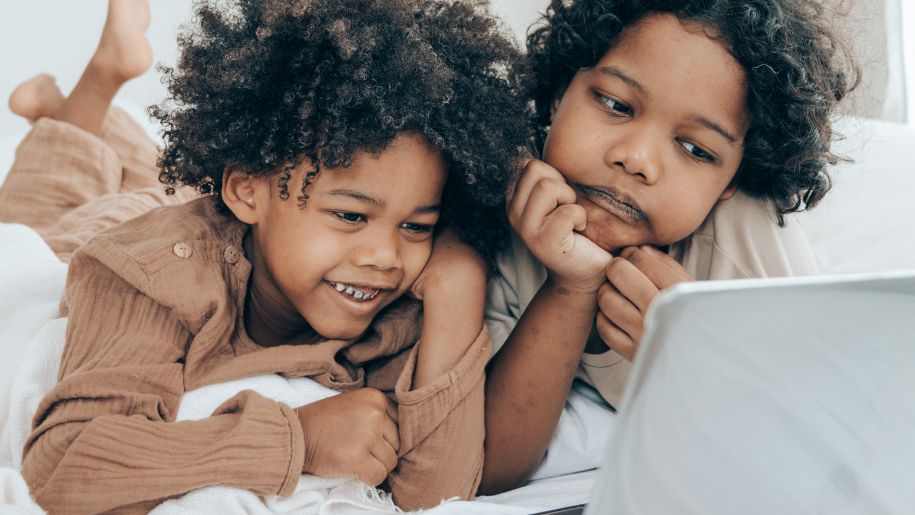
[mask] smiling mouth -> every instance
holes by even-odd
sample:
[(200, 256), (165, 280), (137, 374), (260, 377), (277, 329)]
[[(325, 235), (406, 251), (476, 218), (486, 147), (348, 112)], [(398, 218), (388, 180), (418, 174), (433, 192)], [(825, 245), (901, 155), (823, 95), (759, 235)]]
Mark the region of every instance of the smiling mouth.
[(373, 300), (384, 290), (380, 289), (361, 286), (344, 283), (329, 281), (326, 282), (339, 293), (344, 296), (356, 302), (369, 302)]
[(636, 203), (623, 193), (610, 188), (605, 188), (593, 187), (579, 184), (573, 186), (591, 200), (605, 209), (632, 223), (637, 223), (647, 220), (647, 215), (638, 207)]

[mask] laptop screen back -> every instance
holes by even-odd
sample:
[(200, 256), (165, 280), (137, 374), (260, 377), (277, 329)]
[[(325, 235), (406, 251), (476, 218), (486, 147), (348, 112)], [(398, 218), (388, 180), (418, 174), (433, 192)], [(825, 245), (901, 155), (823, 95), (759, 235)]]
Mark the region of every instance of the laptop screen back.
[(680, 286), (658, 298), (646, 320), (646, 332), (621, 411), (586, 513), (624, 515), (693, 514), (915, 514), (915, 338), (915, 272), (876, 276), (698, 283)]

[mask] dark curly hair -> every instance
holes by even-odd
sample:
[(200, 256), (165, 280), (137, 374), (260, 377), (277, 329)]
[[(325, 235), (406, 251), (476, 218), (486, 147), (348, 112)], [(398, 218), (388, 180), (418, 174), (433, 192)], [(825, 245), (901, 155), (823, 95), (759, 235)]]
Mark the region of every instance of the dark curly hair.
[(348, 167), (357, 152), (381, 153), (401, 132), (418, 132), (441, 151), (450, 175), (443, 194), (442, 225), (450, 227), (490, 261), (509, 239), (503, 199), (513, 166), (529, 135), (526, 104), (511, 72), (522, 56), (482, 0), (237, 0), (229, 7), (206, 2), (195, 4), (196, 25), (179, 36), (180, 57), (176, 68), (161, 67), (171, 97), (149, 111), (162, 125), (165, 144), (160, 160), (160, 181), (170, 189), (185, 184), (213, 197), (225, 209), (219, 194), (224, 170), (229, 166), (265, 176), (282, 172), (308, 158), (320, 168)]
[(832, 118), (836, 106), (858, 83), (859, 73), (849, 51), (832, 32), (833, 21), (817, 0), (552, 0), (539, 24), (532, 27), (527, 40), (529, 61), (521, 73), (527, 94), (534, 100), (534, 129), (540, 149), (550, 122), (551, 108), (579, 70), (593, 67), (617, 41), (624, 29), (653, 13), (669, 13), (684, 21), (700, 23), (713, 36), (722, 40), (747, 73), (747, 106), (751, 122), (744, 143), (744, 156), (736, 175), (737, 187), (751, 196), (769, 198), (774, 201), (780, 225), (784, 214), (814, 207), (832, 187), (827, 167), (842, 159), (829, 150), (833, 139)]

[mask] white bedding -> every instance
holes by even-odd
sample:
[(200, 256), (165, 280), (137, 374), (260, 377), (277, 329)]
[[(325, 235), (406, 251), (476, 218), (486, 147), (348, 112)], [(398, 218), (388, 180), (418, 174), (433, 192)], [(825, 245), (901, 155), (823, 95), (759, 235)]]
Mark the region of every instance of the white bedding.
[[(20, 473), (22, 448), (29, 430), (31, 418), (41, 398), (55, 384), (67, 319), (55, 318), (67, 268), (57, 260), (36, 233), (21, 225), (0, 224), (0, 293), (0, 358), (8, 372), (0, 385), (0, 513), (42, 513), (32, 501)], [(524, 488), (471, 502), (450, 501), (427, 512), (434, 515), (455, 513), (518, 514), (585, 502), (589, 494), (593, 475), (584, 471), (595, 468), (613, 418), (609, 411), (576, 391), (569, 401), (547, 459), (536, 475), (539, 479)], [(246, 491), (225, 487), (207, 487), (165, 503), (152, 512), (158, 515), (218, 513), (227, 515), (292, 513), (305, 514), (395, 513), (387, 498), (367, 485), (352, 481), (303, 476), (294, 494), (287, 498), (262, 499)], [(224, 400), (245, 389), (253, 389), (269, 397), (296, 407), (337, 393), (307, 379), (287, 379), (274, 375), (264, 375), (200, 388), (184, 395), (177, 417), (180, 421), (207, 417)]]

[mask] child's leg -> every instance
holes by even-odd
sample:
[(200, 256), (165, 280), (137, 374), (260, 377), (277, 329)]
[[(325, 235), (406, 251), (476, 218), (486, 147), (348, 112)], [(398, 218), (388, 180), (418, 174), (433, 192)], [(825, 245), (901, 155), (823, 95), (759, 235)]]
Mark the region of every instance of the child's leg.
[[(0, 191), (0, 221), (29, 225), (41, 234), (62, 259), (97, 232), (159, 206), (186, 200), (191, 195), (166, 196), (154, 170), (155, 147), (142, 130), (123, 113), (109, 113), (111, 99), (124, 82), (148, 69), (151, 61), (148, 44), (143, 34), (148, 24), (148, 0), (110, 0), (108, 16), (98, 48), (70, 97), (63, 98), (50, 76), (38, 76), (17, 89), (9, 103), (14, 111), (34, 120), (34, 128), (17, 149), (16, 161)], [(125, 157), (126, 162), (134, 161), (139, 164), (134, 181), (125, 181), (123, 163), (114, 148), (98, 137), (107, 135)], [(133, 189), (147, 188), (140, 194), (117, 195), (126, 187)]]
[(12, 111), (32, 120), (47, 117), (73, 125), (98, 136), (102, 135), (104, 121), (114, 96), (125, 83), (147, 71), (152, 63), (152, 50), (145, 36), (150, 20), (148, 0), (109, 0), (108, 13), (99, 44), (77, 84), (69, 96), (63, 99), (50, 76), (40, 75), (16, 89), (10, 99), (10, 107)]
[[(123, 167), (121, 192), (135, 191), (152, 187), (159, 187), (157, 161), (159, 149), (155, 142), (149, 137), (145, 129), (141, 126), (126, 112), (116, 107), (110, 107), (102, 124), (100, 137), (117, 155)], [(57, 114), (67, 101), (52, 75), (41, 74), (19, 85), (14, 91), (9, 101), (10, 109), (33, 124), (40, 118), (57, 119)]]
[(152, 63), (152, 50), (145, 36), (150, 20), (148, 0), (110, 0), (107, 17), (97, 49), (69, 97), (63, 95), (50, 75), (42, 74), (24, 83), (15, 89), (9, 100), (10, 110), (34, 122), (40, 118), (45, 117), (71, 124), (100, 137), (113, 148), (121, 159), (124, 167), (122, 191), (132, 191), (158, 185), (156, 165), (158, 149), (142, 128), (121, 110), (110, 108), (111, 100), (123, 84), (147, 71)]

